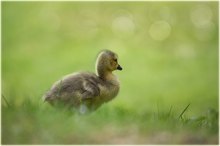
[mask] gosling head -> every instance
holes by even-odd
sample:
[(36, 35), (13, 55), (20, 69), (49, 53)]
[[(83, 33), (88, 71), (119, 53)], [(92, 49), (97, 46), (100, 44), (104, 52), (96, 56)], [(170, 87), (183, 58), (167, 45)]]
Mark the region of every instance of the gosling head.
[(105, 74), (106, 73), (111, 72), (115, 70), (122, 70), (122, 68), (118, 63), (118, 55), (115, 53), (109, 50), (104, 50), (100, 52), (97, 58), (96, 63), (96, 69), (98, 76), (101, 76)]

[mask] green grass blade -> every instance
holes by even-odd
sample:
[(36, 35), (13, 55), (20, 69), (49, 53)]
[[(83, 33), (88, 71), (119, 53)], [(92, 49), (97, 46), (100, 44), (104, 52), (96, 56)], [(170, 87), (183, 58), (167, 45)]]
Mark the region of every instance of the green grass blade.
[(184, 114), (190, 105), (189, 103), (184, 109), (179, 116), (179, 118), (183, 119), (182, 118), (183, 114)]
[(8, 107), (10, 107), (10, 105), (6, 98), (5, 98), (3, 94), (2, 93), (2, 98), (3, 98)]

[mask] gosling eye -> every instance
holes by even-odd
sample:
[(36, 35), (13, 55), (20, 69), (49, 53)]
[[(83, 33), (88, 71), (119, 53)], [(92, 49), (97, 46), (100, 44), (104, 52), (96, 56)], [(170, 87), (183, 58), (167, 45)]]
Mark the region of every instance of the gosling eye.
[(117, 62), (117, 59), (114, 59), (115, 62)]

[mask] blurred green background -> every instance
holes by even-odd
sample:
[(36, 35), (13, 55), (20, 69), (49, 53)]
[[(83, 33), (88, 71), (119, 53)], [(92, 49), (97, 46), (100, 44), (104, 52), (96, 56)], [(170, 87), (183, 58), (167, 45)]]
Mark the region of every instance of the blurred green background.
[[(9, 144), (131, 144), (171, 144), (204, 143), (214, 144), (218, 143), (218, 27), (218, 2), (2, 2), (2, 94), (9, 104), (2, 98), (2, 144)], [(111, 102), (104, 105), (93, 114), (85, 116), (74, 115), (57, 110), (42, 102), (41, 96), (47, 91), (56, 80), (67, 74), (78, 71), (94, 71), (96, 55), (101, 49), (109, 49), (116, 52), (119, 56), (119, 62), (123, 68), (122, 72), (115, 71), (121, 83), (121, 89), (119, 95)], [(178, 116), (188, 104), (191, 104), (184, 114), (185, 118), (179, 121)]]

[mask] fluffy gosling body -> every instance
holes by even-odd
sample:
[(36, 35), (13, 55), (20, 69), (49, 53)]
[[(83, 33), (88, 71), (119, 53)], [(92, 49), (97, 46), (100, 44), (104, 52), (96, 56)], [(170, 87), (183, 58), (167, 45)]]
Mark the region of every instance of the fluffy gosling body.
[(50, 90), (43, 96), (44, 100), (48, 102), (53, 105), (60, 104), (65, 105), (63, 106), (77, 109), (80, 113), (84, 113), (95, 110), (102, 105), (102, 104), (111, 100), (118, 94), (120, 86), (119, 82), (116, 76), (112, 72), (115, 70), (122, 70), (121, 66), (118, 63), (118, 55), (110, 50), (104, 50), (99, 53), (96, 62), (96, 74), (87, 72), (83, 72), (75, 73), (68, 75), (64, 77), (60, 80), (54, 83)]

